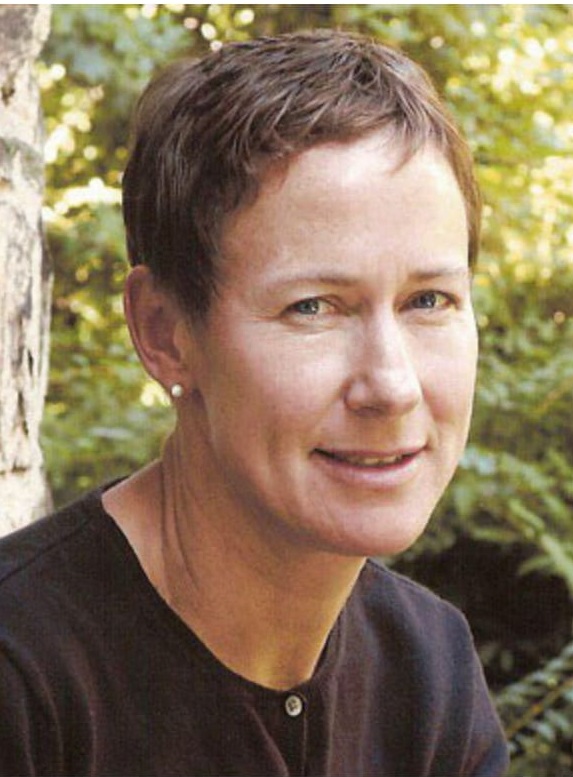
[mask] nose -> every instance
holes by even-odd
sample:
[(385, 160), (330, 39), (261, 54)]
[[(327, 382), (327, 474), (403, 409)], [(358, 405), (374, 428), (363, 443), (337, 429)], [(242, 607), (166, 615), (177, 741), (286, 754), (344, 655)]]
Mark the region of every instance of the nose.
[(345, 401), (348, 408), (357, 413), (377, 413), (396, 416), (403, 415), (411, 411), (421, 402), (423, 393), (416, 363), (406, 334), (393, 314), (379, 321), (373, 321), (364, 326), (360, 334), (360, 341), (354, 341), (352, 347), (350, 375), (346, 386)]

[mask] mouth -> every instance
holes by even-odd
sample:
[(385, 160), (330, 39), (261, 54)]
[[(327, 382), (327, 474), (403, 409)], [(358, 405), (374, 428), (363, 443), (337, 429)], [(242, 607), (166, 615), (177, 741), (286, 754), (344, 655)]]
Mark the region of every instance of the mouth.
[(365, 469), (375, 470), (386, 469), (399, 466), (412, 460), (421, 452), (421, 448), (406, 451), (398, 453), (382, 454), (332, 451), (321, 449), (316, 449), (316, 453), (334, 462), (349, 466)]

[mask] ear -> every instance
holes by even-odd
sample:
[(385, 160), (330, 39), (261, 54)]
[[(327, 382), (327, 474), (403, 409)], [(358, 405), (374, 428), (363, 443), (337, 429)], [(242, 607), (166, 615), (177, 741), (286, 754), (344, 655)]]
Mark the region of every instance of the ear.
[(186, 391), (191, 388), (192, 375), (191, 364), (191, 337), (188, 322), (173, 297), (159, 287), (148, 267), (140, 265), (132, 269), (126, 281), (124, 296), (125, 313), (132, 340), (141, 361), (148, 374), (160, 383), (168, 392), (172, 385), (179, 383)]

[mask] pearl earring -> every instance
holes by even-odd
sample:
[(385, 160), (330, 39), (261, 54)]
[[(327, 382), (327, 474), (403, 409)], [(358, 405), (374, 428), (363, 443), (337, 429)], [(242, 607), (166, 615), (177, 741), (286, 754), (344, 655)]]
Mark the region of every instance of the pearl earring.
[(176, 383), (171, 386), (170, 390), (170, 394), (173, 399), (177, 399), (182, 397), (184, 393), (184, 389), (182, 385), (178, 383)]

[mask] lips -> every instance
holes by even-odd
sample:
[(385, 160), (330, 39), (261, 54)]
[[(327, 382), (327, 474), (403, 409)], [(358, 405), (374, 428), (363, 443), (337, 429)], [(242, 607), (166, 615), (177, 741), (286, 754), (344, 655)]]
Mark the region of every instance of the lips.
[(331, 460), (356, 467), (371, 469), (377, 469), (395, 466), (407, 461), (411, 459), (417, 455), (421, 449), (416, 448), (397, 453), (383, 454), (336, 451), (320, 449), (317, 449), (317, 453)]

